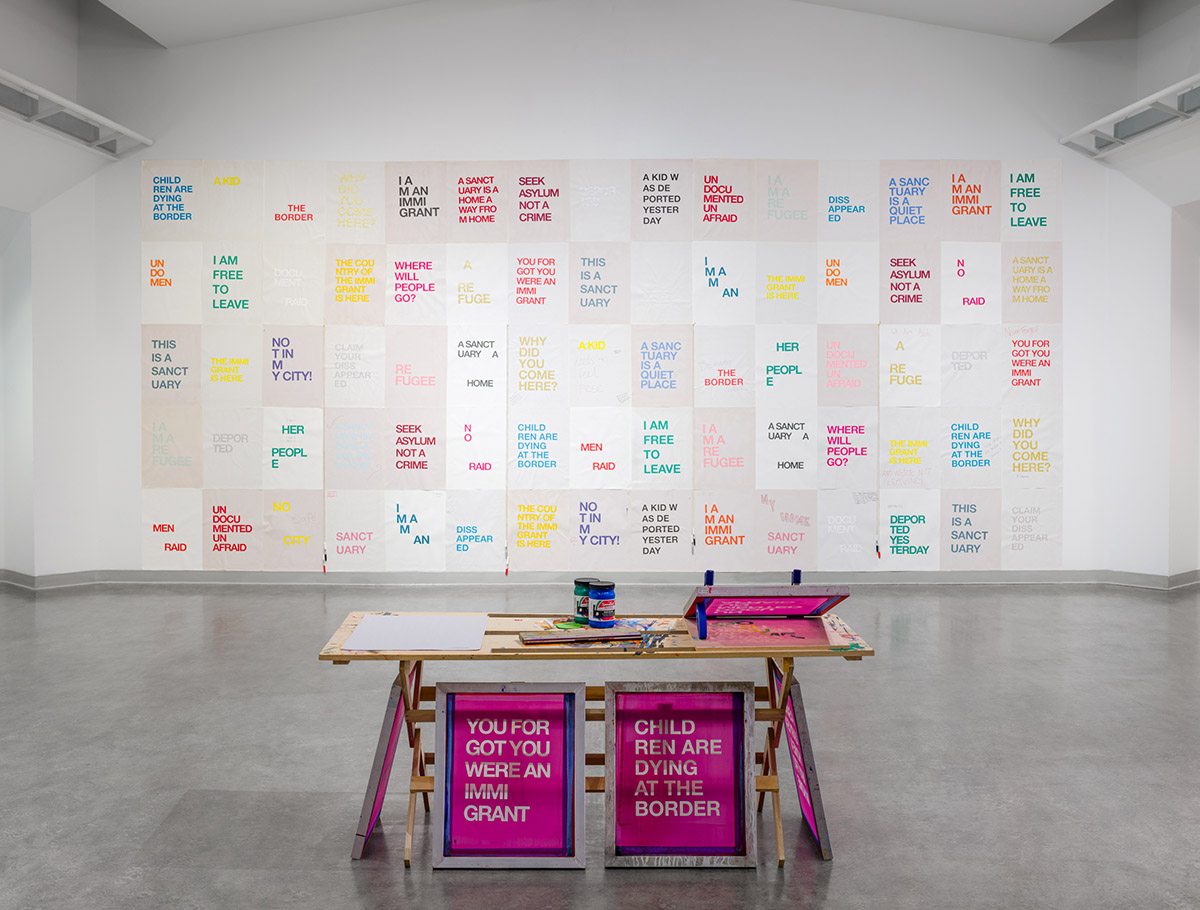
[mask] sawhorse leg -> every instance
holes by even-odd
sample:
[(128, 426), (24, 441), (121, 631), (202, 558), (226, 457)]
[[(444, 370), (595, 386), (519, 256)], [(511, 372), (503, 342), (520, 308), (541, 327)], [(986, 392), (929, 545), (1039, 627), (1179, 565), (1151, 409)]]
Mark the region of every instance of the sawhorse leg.
[[(401, 662), (399, 672), (392, 685), (368, 782), (352, 851), (352, 859), (360, 859), (364, 854), (367, 842), (374, 830), (379, 819), (401, 730), (406, 726), (406, 712), (413, 707), (414, 690), (419, 693), (420, 661), (406, 661)], [(415, 730), (408, 723), (408, 739), (412, 742)]]
[[(774, 721), (768, 727), (765, 737), (761, 775), (766, 776), (778, 776), (778, 763), (776, 750), (780, 741), (782, 721)], [(782, 825), (781, 802), (779, 791), (777, 786), (771, 793), (777, 852), (777, 863), (781, 868), (785, 862), (785, 854)], [(779, 707), (779, 697), (776, 682), (776, 665), (773, 659), (767, 658), (767, 675), (769, 702), (770, 708), (776, 711)], [(792, 658), (784, 658), (782, 662), (784, 669), (780, 671), (785, 681), (792, 680)], [(765, 791), (759, 791), (757, 810), (761, 813), (767, 795)]]
[(771, 689), (784, 710), (783, 718), (772, 729), (778, 744), (780, 732), (786, 738), (800, 802), (807, 826), (817, 844), (822, 860), (832, 860), (832, 854), (807, 721), (800, 686), (793, 676), (791, 658), (777, 663), (771, 662)]
[[(404, 866), (407, 868), (411, 866), (411, 861), (415, 822), (416, 802), (416, 794), (410, 782), (410, 788), (408, 800), (404, 850)], [(411, 777), (415, 778), (424, 772), (424, 764), (423, 747), (421, 741), (421, 730), (417, 729), (414, 736)], [(426, 811), (428, 811), (429, 793), (421, 792), (426, 804)]]

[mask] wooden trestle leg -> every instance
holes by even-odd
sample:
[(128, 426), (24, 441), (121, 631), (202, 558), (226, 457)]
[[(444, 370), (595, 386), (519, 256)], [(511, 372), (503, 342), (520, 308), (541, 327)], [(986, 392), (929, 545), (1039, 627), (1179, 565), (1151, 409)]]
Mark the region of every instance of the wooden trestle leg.
[(420, 661), (403, 661), (391, 688), (368, 781), (352, 851), (352, 859), (360, 859), (365, 853), (367, 842), (374, 831), (379, 819), (401, 730), (407, 725), (410, 744), (414, 737), (414, 728), (411, 722), (406, 724), (406, 713), (412, 706), (413, 686), (419, 685)]
[(777, 662), (771, 660), (771, 689), (776, 693), (783, 709), (782, 717), (773, 727), (777, 744), (781, 735), (786, 738), (798, 795), (806, 824), (816, 843), (822, 860), (832, 860), (832, 853), (807, 720), (800, 685), (793, 677), (793, 661), (787, 658)]

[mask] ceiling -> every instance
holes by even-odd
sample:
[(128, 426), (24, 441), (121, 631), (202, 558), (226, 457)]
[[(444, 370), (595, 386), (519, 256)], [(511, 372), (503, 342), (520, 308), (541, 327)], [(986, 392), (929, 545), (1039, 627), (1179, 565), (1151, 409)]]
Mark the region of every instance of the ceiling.
[(170, 48), (306, 23), (355, 15), (409, 4), (420, 0), (290, 0), (154, 0), (100, 0), (107, 6), (163, 46)]
[(1047, 43), (1052, 42), (1109, 4), (1109, 0), (811, 0), (814, 4), (990, 34)]
[[(422, 1), (419, 0), (239, 0), (115, 0), (100, 1), (165, 47), (176, 47), (298, 24), (355, 15)], [(1109, 4), (1109, 0), (813, 0), (815, 4), (925, 23), (1047, 43), (1052, 42)]]

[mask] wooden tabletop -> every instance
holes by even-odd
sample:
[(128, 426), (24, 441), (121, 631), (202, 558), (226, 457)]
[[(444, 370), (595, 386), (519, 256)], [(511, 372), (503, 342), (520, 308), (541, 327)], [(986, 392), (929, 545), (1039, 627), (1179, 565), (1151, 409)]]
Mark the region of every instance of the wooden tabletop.
[[(489, 613), (482, 647), (478, 650), (434, 651), (346, 651), (341, 647), (367, 612), (351, 612), (318, 654), (319, 659), (341, 665), (360, 660), (387, 661), (443, 660), (559, 660), (782, 657), (833, 656), (853, 660), (875, 655), (872, 648), (835, 614), (797, 620), (747, 619), (731, 622), (709, 620), (707, 639), (698, 639), (695, 621), (674, 616), (626, 615), (620, 618), (645, 630), (641, 641), (592, 642), (579, 644), (522, 645), (519, 633), (555, 629), (554, 622), (570, 618), (559, 614)], [(377, 615), (402, 615), (383, 611), (373, 611)]]

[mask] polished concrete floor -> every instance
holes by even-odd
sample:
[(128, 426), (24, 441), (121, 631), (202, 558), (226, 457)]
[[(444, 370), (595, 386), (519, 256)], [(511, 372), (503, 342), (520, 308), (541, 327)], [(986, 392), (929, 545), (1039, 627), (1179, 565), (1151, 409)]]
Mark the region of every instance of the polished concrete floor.
[[(561, 587), (488, 587), (348, 588), (89, 586), (32, 594), (0, 585), (0, 909), (31, 908), (366, 908), (620, 907), (1040, 908), (1200, 908), (1200, 590), (1169, 594), (1110, 587), (860, 587), (838, 613), (877, 649), (867, 660), (816, 659), (799, 662), (834, 852), (833, 862), (821, 862), (803, 833), (794, 787), (785, 786), (786, 867), (773, 864), (771, 807), (759, 818), (760, 867), (756, 870), (604, 870), (602, 795), (588, 796), (588, 868), (581, 872), (431, 871), (428, 822), (419, 814), (414, 866), (402, 867), (404, 793), (395, 785), (368, 859), (348, 859), (391, 673), (387, 665), (317, 663), (316, 652), (350, 609), (561, 609), (571, 594)], [(762, 679), (759, 661), (576, 664), (521, 665), (523, 679)], [(630, 611), (678, 608), (684, 588), (624, 586), (618, 604)], [(496, 664), (429, 665), (427, 680), (495, 679)]]

